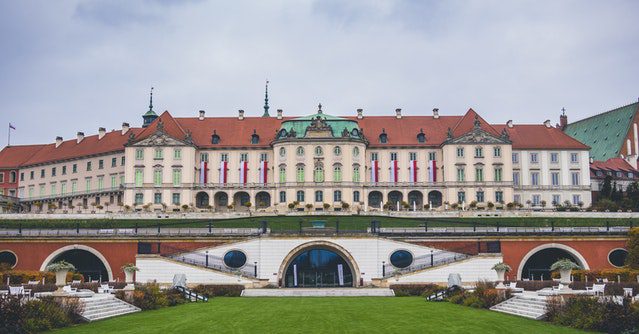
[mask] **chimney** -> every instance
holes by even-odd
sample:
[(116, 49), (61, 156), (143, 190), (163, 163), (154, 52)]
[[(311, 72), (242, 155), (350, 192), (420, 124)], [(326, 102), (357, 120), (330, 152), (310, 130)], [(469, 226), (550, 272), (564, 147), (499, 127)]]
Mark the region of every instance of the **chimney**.
[(203, 110), (199, 110), (199, 118), (197, 118), (201, 121), (204, 120), (205, 116), (205, 111)]
[(239, 110), (238, 113), (238, 118), (239, 120), (243, 120), (244, 118), (244, 110)]
[(438, 119), (439, 117), (439, 109), (437, 108), (435, 108), (431, 111), (433, 111), (433, 117), (434, 119)]
[(359, 108), (361, 109), (357, 109), (357, 119), (363, 119), (363, 109)]
[(122, 123), (122, 127), (121, 134), (123, 135), (127, 133), (129, 131), (130, 127), (129, 123), (124, 122)]
[(84, 136), (84, 132), (77, 132), (77, 142), (78, 144), (83, 140), (85, 135)]
[(551, 128), (552, 126), (550, 120), (545, 120), (547, 121), (543, 121), (545, 122), (543, 123), (546, 128)]
[(398, 107), (395, 111), (396, 113), (396, 117), (397, 119), (401, 119), (402, 117), (401, 113), (401, 109), (399, 108)]
[(98, 131), (98, 140), (102, 139), (105, 136), (106, 132), (106, 128), (102, 127), (100, 127)]
[(57, 148), (62, 144), (63, 140), (64, 139), (60, 136), (57, 136), (56, 139), (55, 143), (55, 147)]
[(506, 124), (508, 128), (513, 128), (514, 124), (513, 126), (513, 122), (512, 120), (508, 120)]
[(277, 109), (277, 119), (280, 120), (283, 118), (282, 113), (283, 115), (283, 110), (281, 109)]
[(560, 116), (560, 129), (562, 130), (566, 129), (565, 128), (568, 124), (568, 119), (566, 114), (565, 113), (565, 108), (562, 108), (562, 113)]

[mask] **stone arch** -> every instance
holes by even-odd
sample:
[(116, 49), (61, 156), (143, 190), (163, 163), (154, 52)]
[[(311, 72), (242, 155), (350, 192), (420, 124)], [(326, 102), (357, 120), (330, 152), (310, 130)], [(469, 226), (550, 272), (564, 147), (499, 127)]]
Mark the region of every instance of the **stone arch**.
[(519, 264), (517, 272), (517, 277), (520, 281), (522, 279), (524, 267), (531, 257), (541, 251), (549, 249), (557, 249), (565, 251), (573, 257), (583, 269), (589, 270), (590, 268), (586, 260), (578, 251), (571, 247), (563, 244), (557, 243), (548, 243), (536, 247), (529, 251), (522, 259)]
[(50, 264), (53, 260), (64, 253), (68, 251), (75, 250), (82, 250), (90, 253), (97, 257), (101, 261), (105, 268), (108, 274), (108, 280), (113, 282), (114, 278), (113, 273), (111, 268), (107, 260), (100, 252), (93, 248), (85, 245), (77, 244), (73, 244), (62, 247), (52, 252), (43, 262), (40, 268), (40, 271), (46, 271), (46, 266)]
[(214, 205), (216, 209), (226, 209), (229, 204), (229, 198), (227, 193), (222, 191), (220, 191), (214, 194)]
[(207, 192), (201, 191), (196, 194), (196, 207), (199, 208), (206, 208), (209, 204), (209, 196)]
[(443, 197), (441, 192), (437, 190), (433, 190), (428, 193), (428, 198), (429, 204), (431, 204), (434, 208), (439, 207), (443, 204), (442, 203)]
[(408, 201), (407, 201), (410, 206), (411, 211), (414, 205), (418, 211), (422, 209), (424, 204), (423, 201), (423, 195), (421, 191), (413, 190), (408, 193), (407, 197)]
[(301, 244), (294, 248), (285, 256), (278, 271), (278, 280), (282, 286), (285, 284), (285, 277), (286, 271), (292, 261), (299, 255), (307, 250), (316, 249), (326, 249), (336, 253), (343, 258), (348, 265), (353, 277), (353, 285), (358, 287), (361, 279), (361, 273), (356, 261), (355, 260), (348, 250), (339, 245), (332, 242), (321, 240), (316, 240)]
[(400, 204), (400, 211), (402, 208), (402, 202), (404, 199), (403, 193), (399, 191), (395, 190), (389, 192), (387, 197), (388, 199), (389, 206), (389, 210), (397, 210), (397, 202), (399, 202)]
[(239, 210), (246, 209), (245, 204), (245, 203), (250, 202), (250, 196), (247, 192), (243, 191), (239, 191), (234, 194), (233, 199), (234, 207), (236, 210), (241, 209)]
[(267, 208), (271, 206), (271, 194), (265, 191), (259, 191), (255, 196), (255, 207), (259, 209), (262, 209)]
[(372, 191), (368, 193), (368, 206), (375, 208), (382, 208), (383, 202), (383, 194), (379, 191)]

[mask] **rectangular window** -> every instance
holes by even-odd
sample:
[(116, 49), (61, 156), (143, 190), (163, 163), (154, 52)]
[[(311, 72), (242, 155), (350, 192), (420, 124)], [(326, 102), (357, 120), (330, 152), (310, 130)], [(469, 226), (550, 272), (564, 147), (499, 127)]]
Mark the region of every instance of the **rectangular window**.
[(93, 162), (89, 161), (86, 164), (86, 171), (91, 171), (92, 169), (92, 163)]
[(377, 161), (378, 159), (378, 153), (371, 153), (371, 160), (373, 161)]
[(417, 153), (415, 152), (409, 152), (409, 160), (417, 160)]
[(181, 202), (180, 199), (180, 193), (173, 193), (172, 196), (172, 204), (178, 206), (179, 206)]
[(138, 205), (142, 205), (144, 202), (143, 193), (136, 193), (135, 196), (135, 204)]
[(530, 162), (533, 163), (538, 163), (538, 153), (530, 153)]
[(118, 186), (117, 181), (118, 183), (117, 177), (116, 175), (112, 175), (111, 178), (111, 187), (112, 189), (117, 187)]
[[(34, 178), (34, 174), (35, 174), (33, 170), (31, 171), (30, 172), (30, 180), (33, 180)], [(3, 174), (2, 174), (3, 176), (5, 175)], [(631, 174), (630, 172), (629, 174)], [(631, 176), (630, 178), (632, 178)]]
[(72, 167), (72, 173), (77, 173), (77, 164), (73, 164)]
[(465, 180), (465, 174), (464, 167), (458, 167), (457, 170), (457, 181), (460, 182), (464, 182)]
[(136, 149), (136, 153), (135, 156), (136, 160), (143, 160), (144, 158), (144, 150), (142, 149)]
[(248, 161), (248, 153), (240, 153), (240, 162)]
[(296, 197), (297, 202), (301, 202), (300, 203), (305, 201), (305, 195), (304, 191), (297, 191), (296, 196)]
[(22, 173), (24, 172), (20, 173), (20, 181), (24, 181), (24, 173)]
[(45, 194), (45, 185), (40, 185), (39, 190), (39, 196), (44, 196)]
[(539, 185), (539, 172), (531, 172), (531, 185), (535, 186)]
[(100, 159), (99, 162), (98, 169), (100, 170), (104, 168), (104, 160)]
[(558, 186), (559, 184), (559, 172), (551, 172), (551, 185), (554, 186)]
[(220, 161), (223, 162), (228, 162), (228, 153), (221, 153), (220, 156)]
[(475, 157), (478, 158), (483, 158), (483, 148), (481, 147), (476, 147), (475, 150)]
[(138, 187), (142, 187), (143, 185), (143, 170), (141, 169), (136, 169), (135, 172), (135, 186)]
[(77, 181), (73, 180), (72, 182), (71, 180), (71, 194), (75, 194), (77, 191)]
[(496, 191), (495, 194), (495, 201), (499, 203), (503, 203), (504, 202), (503, 197), (503, 191)]
[(154, 196), (154, 204), (162, 204), (162, 194), (160, 193), (155, 193)]
[(512, 154), (512, 162), (515, 163), (519, 163), (519, 154), (514, 152)]
[(67, 166), (65, 165), (63, 166), (62, 167), (62, 175), (66, 175), (67, 173)]
[(581, 196), (577, 194), (573, 194), (572, 197), (573, 201), (573, 205), (575, 205), (579, 206), (581, 202)]
[(268, 161), (267, 157), (268, 157), (267, 153), (261, 153), (260, 156), (260, 161)]
[(208, 162), (209, 160), (209, 158), (208, 153), (201, 153), (200, 156), (200, 161)]
[(397, 160), (397, 153), (395, 152), (391, 152), (390, 155), (390, 159), (391, 161), (396, 160)]
[(114, 156), (111, 160), (111, 166), (112, 168), (117, 167), (117, 158), (115, 157)]
[(332, 201), (337, 202), (341, 202), (342, 200), (342, 192), (340, 190), (336, 190), (335, 192), (334, 190), (334, 200)]
[(541, 201), (541, 196), (539, 195), (533, 195), (532, 198), (532, 205), (535, 206), (539, 206)]
[(40, 173), (40, 177), (43, 178), (45, 177), (45, 170), (43, 169), (41, 169)]
[(66, 182), (62, 182), (61, 185), (61, 195), (63, 196), (65, 195), (67, 190), (67, 186)]
[(97, 180), (98, 180), (98, 191), (102, 191), (103, 189), (104, 183), (104, 179), (101, 175)]
[(4, 172), (0, 171), (0, 183), (4, 183)]
[(477, 191), (476, 196), (476, 201), (482, 203), (480, 202), (484, 202), (484, 192), (482, 191)]
[(521, 204), (521, 195), (514, 195), (513, 200), (516, 203)]
[(163, 149), (161, 148), (156, 148), (154, 151), (154, 159), (158, 160), (162, 160), (163, 158)]
[(296, 181), (299, 182), (304, 182), (305, 177), (304, 172), (304, 166), (297, 166), (296, 171)]
[(122, 156), (121, 159), (121, 163), (120, 161), (121, 166), (124, 166), (125, 164), (125, 156)]
[(34, 188), (33, 186), (29, 186), (28, 193), (29, 198), (32, 198), (34, 195)]
[(513, 185), (515, 186), (519, 186), (520, 184), (520, 173), (518, 172), (513, 172)]
[(436, 152), (430, 152), (428, 153), (429, 155), (429, 160), (436, 160)]
[(560, 195), (554, 194), (556, 195), (552, 195), (552, 205), (557, 205), (561, 204), (561, 199)]
[(550, 153), (550, 157), (551, 163), (555, 164), (559, 162), (559, 154), (555, 152), (551, 152), (553, 153)]
[(315, 202), (323, 202), (323, 191), (315, 191)]
[(483, 182), (484, 178), (483, 177), (483, 168), (477, 167), (475, 170), (475, 181), (478, 182)]
[(174, 149), (174, 157), (173, 155), (174, 160), (181, 160), (182, 155), (181, 154), (181, 149)]
[(282, 203), (286, 203), (286, 192), (284, 191), (280, 191), (279, 196), (279, 202)]
[(572, 181), (572, 185), (574, 186), (578, 186), (580, 183), (580, 177), (579, 172), (572, 172), (571, 175)]
[(456, 153), (457, 157), (464, 157), (464, 149), (463, 147), (459, 147), (456, 149)]
[(173, 176), (172, 178), (173, 182), (173, 186), (177, 186), (176, 187), (181, 185), (182, 181), (181, 169), (173, 169)]
[(286, 181), (286, 171), (285, 167), (280, 167), (279, 170), (279, 183), (285, 183)]
[(354, 191), (353, 194), (353, 202), (360, 202), (360, 192), (358, 191)]
[(579, 158), (578, 153), (571, 153), (571, 163), (577, 163), (579, 162)]
[(501, 157), (501, 148), (499, 147), (494, 147), (494, 157)]
[(334, 167), (333, 180), (335, 182), (341, 182), (342, 180), (342, 173), (341, 166), (336, 166)]
[(124, 185), (125, 183), (125, 179), (124, 175), (121, 175), (120, 178), (120, 185)]
[(460, 204), (465, 202), (466, 201), (465, 196), (465, 192), (461, 191), (457, 193), (458, 203), (460, 203)]
[(498, 167), (494, 169), (494, 173), (495, 173), (494, 177), (494, 181), (499, 182), (503, 181), (502, 180), (502, 168)]
[(360, 182), (360, 171), (359, 166), (354, 166), (353, 169), (353, 182)]
[(53, 196), (57, 195), (57, 193), (56, 184), (54, 183), (55, 184), (51, 184), (50, 195)]
[(91, 178), (87, 178), (85, 181), (85, 191), (89, 192), (91, 189)]
[(162, 170), (158, 169), (156, 170), (154, 170), (154, 186), (158, 187), (162, 185)]
[(51, 172), (51, 176), (54, 177), (55, 177), (57, 173), (56, 171), (57, 171), (56, 167), (53, 167)]

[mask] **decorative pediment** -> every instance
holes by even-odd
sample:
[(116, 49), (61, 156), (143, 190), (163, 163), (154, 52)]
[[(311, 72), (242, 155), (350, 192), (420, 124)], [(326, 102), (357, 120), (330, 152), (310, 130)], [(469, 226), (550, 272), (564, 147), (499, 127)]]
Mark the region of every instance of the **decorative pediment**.
[(185, 141), (181, 141), (174, 138), (162, 131), (157, 131), (150, 136), (137, 142), (132, 143), (130, 146), (149, 146), (153, 147), (160, 146), (180, 146), (189, 145), (189, 143)]
[(499, 137), (495, 136), (478, 126), (474, 126), (472, 130), (458, 137), (454, 138), (450, 137), (450, 132), (449, 137), (443, 144), (510, 144), (511, 142), (507, 136), (502, 135)]
[(324, 137), (333, 137), (332, 128), (329, 124), (328, 125), (325, 119), (320, 116), (318, 116), (312, 120), (310, 125), (306, 129), (305, 137), (313, 138)]

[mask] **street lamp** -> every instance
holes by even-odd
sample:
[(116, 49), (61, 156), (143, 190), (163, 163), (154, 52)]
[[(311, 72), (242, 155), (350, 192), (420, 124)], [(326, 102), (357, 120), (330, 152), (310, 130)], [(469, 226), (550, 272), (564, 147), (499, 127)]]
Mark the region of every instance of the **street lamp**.
[(385, 261), (382, 261), (382, 277), (385, 277)]
[(254, 275), (257, 279), (257, 262), (254, 262)]
[(208, 267), (209, 265), (209, 251), (207, 251), (209, 250), (205, 251), (206, 256), (205, 259), (205, 266)]

